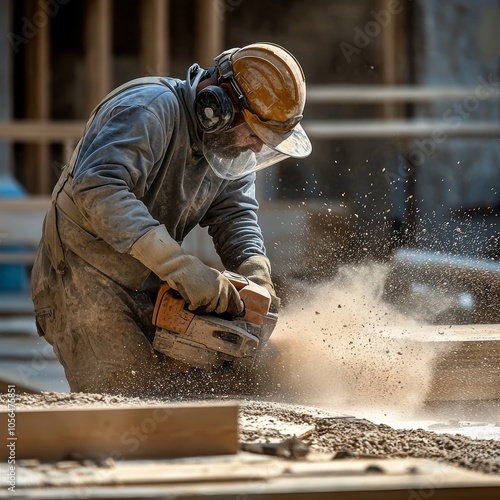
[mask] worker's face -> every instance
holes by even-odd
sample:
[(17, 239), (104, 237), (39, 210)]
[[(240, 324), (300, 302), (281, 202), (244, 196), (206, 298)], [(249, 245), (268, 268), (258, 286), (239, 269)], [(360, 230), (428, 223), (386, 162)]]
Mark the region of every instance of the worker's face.
[(264, 144), (251, 129), (239, 113), (229, 128), (223, 132), (209, 134), (205, 134), (205, 147), (209, 148), (211, 147), (220, 151), (224, 151), (224, 155), (230, 158), (237, 158), (240, 154), (250, 150), (257, 154), (261, 151)]
[(216, 175), (224, 179), (234, 179), (242, 177), (248, 173), (256, 171), (284, 158), (286, 156), (271, 149), (259, 139), (239, 113), (229, 128), (219, 132), (207, 133), (203, 134), (203, 153)]
[(228, 152), (232, 153), (236, 156), (245, 151), (250, 150), (257, 154), (261, 151), (264, 144), (255, 134), (245, 122), (229, 130), (228, 133), (232, 133), (233, 137), (233, 144), (228, 146)]

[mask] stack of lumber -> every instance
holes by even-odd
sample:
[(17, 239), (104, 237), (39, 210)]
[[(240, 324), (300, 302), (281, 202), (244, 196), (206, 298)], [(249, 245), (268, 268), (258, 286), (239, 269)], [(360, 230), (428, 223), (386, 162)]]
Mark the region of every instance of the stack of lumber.
[(427, 401), (463, 401), (500, 400), (500, 325), (492, 324), (478, 324), (476, 325), (428, 325), (406, 332), (402, 329), (392, 329), (387, 333), (391, 338), (402, 339), (415, 343), (421, 352), (434, 353), (434, 362), (432, 384), (427, 396)]

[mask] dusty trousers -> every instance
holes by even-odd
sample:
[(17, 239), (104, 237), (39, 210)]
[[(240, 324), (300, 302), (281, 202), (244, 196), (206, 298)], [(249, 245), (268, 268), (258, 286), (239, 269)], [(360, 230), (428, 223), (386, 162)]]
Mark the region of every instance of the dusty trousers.
[(169, 378), (187, 367), (155, 351), (151, 346), (155, 330), (152, 320), (155, 299), (150, 292), (137, 292), (120, 285), (87, 263), (69, 250), (66, 251), (66, 268), (62, 274), (55, 271), (50, 262), (42, 244), (32, 269), (31, 284), (38, 333), (49, 342), (63, 367), (72, 392), (85, 392), (119, 394), (130, 396), (157, 396), (168, 393), (172, 382)]

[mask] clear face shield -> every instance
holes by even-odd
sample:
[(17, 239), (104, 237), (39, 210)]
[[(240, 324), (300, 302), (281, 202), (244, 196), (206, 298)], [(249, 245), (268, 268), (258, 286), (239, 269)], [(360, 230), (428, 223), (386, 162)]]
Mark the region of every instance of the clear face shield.
[(249, 173), (263, 169), (285, 159), (289, 156), (266, 145), (252, 130), (244, 120), (242, 123), (223, 131), (211, 133), (205, 133), (203, 137), (203, 152), (206, 159), (217, 176), (223, 179), (231, 180), (243, 177)]

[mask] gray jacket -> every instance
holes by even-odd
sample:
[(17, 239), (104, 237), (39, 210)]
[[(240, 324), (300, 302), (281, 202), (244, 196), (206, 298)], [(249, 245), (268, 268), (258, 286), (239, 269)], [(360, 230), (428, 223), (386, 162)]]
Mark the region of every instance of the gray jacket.
[[(102, 105), (86, 132), (66, 190), (86, 222), (85, 226), (93, 242), (80, 242), (66, 221), (58, 217), (62, 243), (108, 275), (125, 285), (138, 289), (148, 288), (143, 281), (148, 272), (140, 263), (127, 254), (132, 245), (143, 235), (157, 225), (164, 224), (172, 237), (180, 243), (197, 224), (207, 228), (225, 269), (236, 270), (249, 256), (265, 254), (264, 242), (257, 218), (258, 203), (255, 198), (255, 173), (233, 181), (223, 180), (216, 176), (202, 154), (202, 144), (198, 134), (193, 109), (196, 87), (205, 71), (193, 64), (185, 81), (169, 78), (163, 79), (166, 84), (144, 84), (126, 89)], [(116, 271), (129, 274), (117, 280)], [(131, 263), (129, 272), (122, 267)]]

